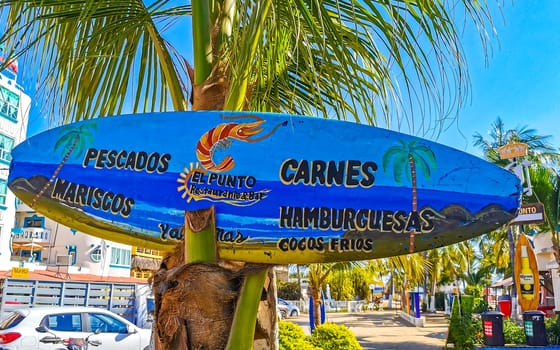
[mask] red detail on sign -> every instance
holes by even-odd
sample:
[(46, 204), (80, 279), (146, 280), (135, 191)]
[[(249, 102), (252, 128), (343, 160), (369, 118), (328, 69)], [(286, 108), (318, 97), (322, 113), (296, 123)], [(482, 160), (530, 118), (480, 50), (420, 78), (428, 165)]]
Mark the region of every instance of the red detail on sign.
[(492, 321), (483, 321), (484, 331), (485, 336), (492, 336), (493, 334), (493, 330)]

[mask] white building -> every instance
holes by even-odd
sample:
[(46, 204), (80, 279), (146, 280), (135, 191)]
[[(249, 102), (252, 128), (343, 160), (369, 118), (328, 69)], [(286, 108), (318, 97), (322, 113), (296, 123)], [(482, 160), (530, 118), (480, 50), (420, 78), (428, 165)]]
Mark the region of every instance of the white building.
[[(0, 72), (0, 266), (7, 266), (10, 264), (11, 252), (11, 247), (10, 243), (16, 209), (16, 198), (14, 194), (9, 191), (7, 186), (8, 172), (11, 159), (11, 151), (13, 147), (25, 139), (26, 135), (28, 115), (30, 110), (31, 100), (29, 96), (24, 93), (22, 87), (17, 84), (17, 63), (13, 63), (8, 69)], [(0, 61), (4, 61), (1, 56)]]
[[(6, 70), (0, 72), (0, 270), (6, 271), (14, 267), (27, 267), (30, 271), (39, 270), (54, 270), (61, 273), (78, 273), (95, 275), (101, 277), (135, 277), (146, 278), (159, 267), (160, 252), (153, 251), (108, 241), (73, 230), (43, 216), (18, 200), (8, 188), (7, 183), (12, 149), (26, 138), (31, 101), (30, 97), (23, 92), (23, 88), (17, 84), (17, 62), (13, 62)], [(0, 62), (4, 61), (0, 53)]]
[(98, 276), (131, 277), (132, 250), (131, 246), (104, 240), (69, 228), (60, 224), (37, 213), (22, 202), (18, 207), (15, 217), (15, 225), (12, 241), (12, 267), (21, 265), (35, 269), (54, 269), (62, 273), (77, 273), (90, 274)]

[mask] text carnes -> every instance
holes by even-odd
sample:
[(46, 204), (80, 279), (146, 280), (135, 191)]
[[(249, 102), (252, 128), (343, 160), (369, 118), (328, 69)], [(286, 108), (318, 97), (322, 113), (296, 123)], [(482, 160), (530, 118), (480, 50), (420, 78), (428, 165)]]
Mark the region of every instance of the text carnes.
[(327, 161), (319, 160), (305, 160), (287, 159), (281, 164), (279, 177), (282, 183), (286, 185), (295, 185), (300, 184), (316, 186), (317, 185), (354, 187), (358, 187), (368, 188), (373, 186), (375, 179), (374, 174), (378, 168), (377, 163), (370, 161), (363, 162), (358, 160)]
[(144, 171), (148, 173), (164, 173), (168, 168), (171, 155), (167, 153), (161, 154), (157, 152), (134, 151), (118, 150), (112, 150), (89, 148), (86, 152), (82, 164), (83, 167), (88, 167), (91, 163), (97, 169), (110, 169), (114, 168), (120, 170)]
[(398, 233), (407, 232), (413, 229), (420, 233), (426, 233), (431, 232), (434, 228), (433, 218), (439, 215), (434, 210), (427, 208), (417, 211), (408, 212), (400, 210), (398, 211), (344, 208), (340, 209), (324, 207), (298, 207), (282, 206), (280, 209), (279, 224), (280, 228), (343, 231), (369, 231), (392, 232)]

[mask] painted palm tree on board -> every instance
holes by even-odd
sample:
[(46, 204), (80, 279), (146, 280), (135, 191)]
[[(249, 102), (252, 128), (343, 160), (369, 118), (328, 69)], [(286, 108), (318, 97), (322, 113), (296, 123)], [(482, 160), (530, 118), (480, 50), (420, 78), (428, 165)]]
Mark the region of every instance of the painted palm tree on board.
[(36, 203), (36, 202), (52, 184), (58, 175), (63, 166), (73, 153), (77, 155), (81, 155), (85, 149), (93, 140), (93, 134), (90, 132), (96, 130), (97, 126), (95, 122), (78, 125), (77, 127), (65, 128), (61, 130), (62, 136), (56, 141), (53, 152), (62, 151), (64, 156), (61, 162), (60, 162), (50, 178), (36, 195), (30, 205), (33, 209)]
[[(391, 127), (396, 115), (397, 123), (413, 119), (412, 112), (402, 113), (409, 106), (428, 106), (435, 118), (424, 116), (421, 125), (438, 133), (441, 129), (440, 121), (451, 115), (467, 100), (468, 78), (459, 36), (454, 24), (453, 14), (461, 7), (465, 12), (458, 16), (461, 28), (466, 17), (483, 30), (492, 24), (485, 1), (463, 0), (449, 7), (446, 2), (398, 0), (394, 1), (312, 0), (253, 0), (240, 2), (232, 0), (194, 0), (184, 3), (161, 0), (150, 1), (132, 0), (40, 1), (0, 0), (6, 30), (0, 39), (7, 49), (9, 58), (18, 59), (36, 72), (42, 87), (36, 97), (47, 102), (50, 114), (59, 124), (127, 112), (201, 110), (231, 110), (272, 111), (347, 119)], [(226, 280), (243, 277), (241, 290), (234, 290), (235, 298), (223, 297), (231, 305), (226, 310), (248, 311), (240, 315), (215, 315), (218, 320), (231, 319), (232, 327), (223, 331), (182, 318), (193, 313), (176, 313), (156, 318), (156, 335), (168, 335), (168, 342), (157, 346), (182, 348), (251, 348), (246, 341), (253, 333), (255, 305), (259, 299), (267, 270), (245, 273), (229, 265), (222, 277)], [(181, 291), (190, 276), (182, 266), (186, 262), (200, 270), (202, 264), (212, 265), (217, 273), (222, 266), (216, 261), (213, 225), (185, 225), (186, 246), (166, 261), (154, 282), (156, 296), (165, 303), (167, 293), (173, 293), (182, 303), (190, 289)], [(192, 20), (192, 29), (181, 34), (181, 41), (192, 35), (192, 63), (165, 38), (165, 31), (186, 17)], [(179, 325), (180, 332), (165, 334), (170, 325)], [(184, 329), (185, 325), (202, 328), (201, 332)], [(213, 219), (212, 213), (197, 216)], [(196, 234), (190, 230), (194, 226), (201, 231)], [(200, 290), (200, 296), (206, 295), (208, 290)], [(275, 311), (274, 303), (267, 307)]]
[[(434, 153), (427, 147), (423, 145), (417, 140), (413, 140), (406, 142), (401, 139), (400, 145), (391, 147), (383, 154), (383, 169), (386, 174), (392, 161), (393, 164), (393, 174), (394, 178), (397, 183), (403, 183), (403, 174), (405, 174), (408, 181), (411, 182), (412, 196), (412, 212), (415, 213), (418, 211), (417, 184), (417, 170), (421, 172), (426, 178), (430, 178), (431, 169), (436, 167), (437, 165)], [(404, 228), (408, 230), (410, 234), (409, 249), (410, 253), (414, 252), (414, 238), (417, 227)]]

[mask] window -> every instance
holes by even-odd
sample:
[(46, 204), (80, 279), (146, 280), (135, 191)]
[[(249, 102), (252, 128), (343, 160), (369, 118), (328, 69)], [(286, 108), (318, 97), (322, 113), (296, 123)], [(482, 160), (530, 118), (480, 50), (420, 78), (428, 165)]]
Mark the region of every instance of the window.
[(7, 183), (6, 180), (0, 180), (0, 205), (5, 206), (6, 204), (7, 187)]
[(102, 251), (100, 246), (96, 246), (90, 253), (90, 257), (93, 262), (98, 263), (102, 260)]
[(11, 161), (11, 151), (14, 145), (14, 139), (11, 138), (4, 135), (0, 134), (0, 160), (5, 162), (8, 163)]
[(17, 117), (19, 106), (19, 102), (20, 98), (17, 94), (4, 87), (0, 87), (0, 115), (12, 121), (17, 121)]
[(119, 333), (124, 334), (128, 333), (126, 324), (108, 315), (101, 313), (88, 313), (87, 316), (92, 332), (99, 330), (101, 334), (102, 333)]
[(71, 265), (75, 265), (76, 263), (77, 251), (77, 247), (74, 245), (67, 245), (66, 248), (68, 252), (68, 256), (70, 256), (70, 261)]
[(3, 330), (17, 326), (19, 323), (25, 319), (25, 316), (24, 316), (18, 312), (11, 312), (0, 324), (0, 330)]
[(110, 265), (113, 266), (130, 267), (131, 261), (131, 252), (130, 250), (112, 247), (111, 250), (111, 260)]
[(71, 331), (80, 332), (82, 331), (81, 314), (79, 313), (75, 313), (71, 314), (58, 314), (48, 315), (46, 318), (46, 327), (52, 330), (57, 331)]

